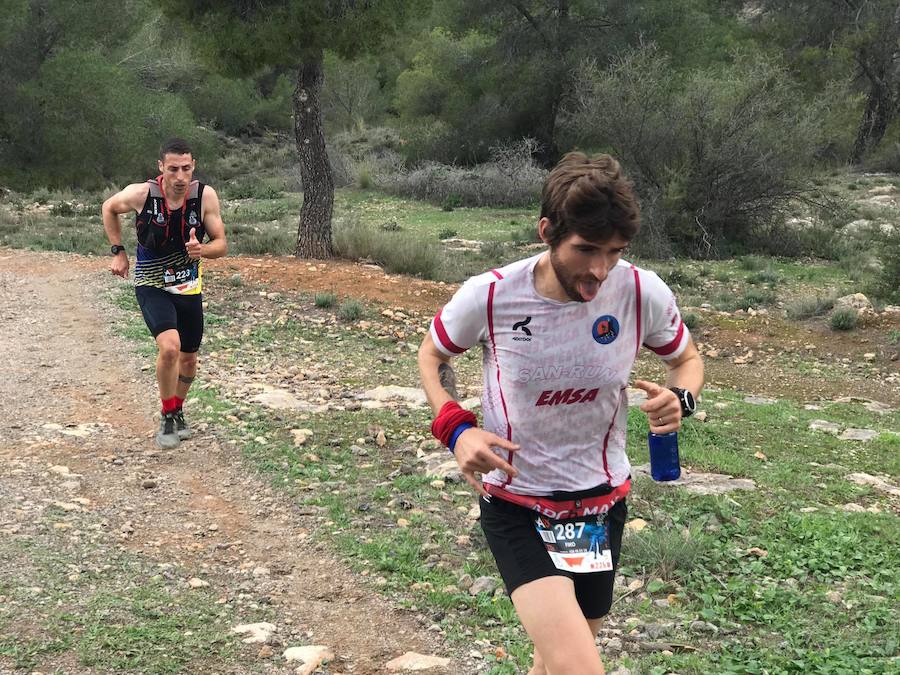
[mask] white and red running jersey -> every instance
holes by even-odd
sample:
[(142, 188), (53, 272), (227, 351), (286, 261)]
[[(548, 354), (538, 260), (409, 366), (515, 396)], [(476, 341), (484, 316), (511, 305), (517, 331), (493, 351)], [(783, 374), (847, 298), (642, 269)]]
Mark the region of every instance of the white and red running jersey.
[(435, 317), (430, 328), (433, 341), (445, 355), (455, 356), (478, 344), (482, 345), (484, 379), (482, 400), (483, 428), (522, 446), (516, 453), (502, 451), (502, 455), (520, 471), (514, 479), (498, 469), (483, 477), (485, 481), (522, 495), (548, 495), (556, 491), (578, 491), (604, 484), (620, 486), (630, 475), (630, 465), (625, 452), (628, 409), (626, 388), (635, 358), (642, 344), (667, 360), (680, 356), (689, 341), (689, 332), (683, 323), (673, 293), (656, 274), (620, 260), (591, 302), (560, 302), (540, 296), (534, 288), (534, 268), (543, 253), (469, 279)]

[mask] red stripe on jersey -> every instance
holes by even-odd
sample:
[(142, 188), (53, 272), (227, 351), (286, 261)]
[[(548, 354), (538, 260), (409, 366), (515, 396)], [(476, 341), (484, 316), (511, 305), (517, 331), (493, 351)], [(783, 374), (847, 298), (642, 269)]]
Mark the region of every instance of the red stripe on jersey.
[(446, 350), (456, 354), (460, 354), (466, 351), (465, 349), (460, 347), (453, 343), (445, 329), (441, 317), (442, 310), (440, 310), (435, 317), (434, 322), (435, 330), (442, 345)]
[(504, 279), (503, 278), (503, 276), (495, 269), (491, 270), (491, 272), (500, 280)]
[(632, 263), (631, 268), (634, 275), (635, 286), (636, 320), (636, 348), (635, 355), (639, 353), (641, 345), (641, 313), (642, 305), (640, 279), (638, 270)]
[(685, 327), (683, 321), (680, 321), (678, 329), (675, 338), (669, 343), (661, 347), (654, 347), (647, 345), (652, 351), (661, 356), (666, 356), (674, 352), (681, 342), (684, 332)]
[(617, 419), (618, 410), (621, 404), (622, 398), (621, 393), (612, 417), (612, 420), (604, 437), (603, 444), (602, 455), (603, 467), (607, 477), (607, 482), (611, 484), (612, 478), (608, 465), (607, 454), (608, 444), (611, 432), (616, 423)]
[[(497, 378), (498, 388), (505, 418), (507, 423), (507, 440), (511, 440), (512, 436), (512, 432), (505, 399), (502, 388), (499, 358), (497, 351), (494, 333), (493, 318), (493, 303), (495, 287), (495, 282), (490, 284), (488, 292), (487, 309), (487, 314), (490, 340), (497, 368)], [(513, 460), (513, 452), (509, 450), (507, 460), (512, 466)], [(509, 485), (513, 477), (507, 474), (507, 478), (503, 485), (505, 487)], [(499, 274), (494, 269), (494, 273), (501, 278)]]

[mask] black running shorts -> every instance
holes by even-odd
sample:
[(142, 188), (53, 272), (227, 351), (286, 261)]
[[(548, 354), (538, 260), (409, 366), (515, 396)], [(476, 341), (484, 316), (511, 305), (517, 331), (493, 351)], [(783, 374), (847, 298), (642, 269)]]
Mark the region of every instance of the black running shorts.
[(178, 331), (181, 343), (180, 352), (198, 352), (202, 340), (204, 324), (202, 302), (202, 294), (186, 295), (173, 294), (159, 288), (148, 286), (135, 286), (135, 293), (146, 324), (154, 338), (164, 331), (174, 329)]
[[(481, 510), (481, 525), (509, 595), (519, 586), (549, 576), (565, 576), (573, 580), (578, 603), (587, 619), (596, 619), (604, 616), (609, 612), (612, 602), (615, 571), (618, 563), (624, 526), (627, 515), (627, 507), (624, 500), (617, 502), (608, 512), (608, 532), (614, 569), (610, 571), (578, 574), (558, 569), (552, 561), (534, 524), (536, 513), (530, 509), (503, 500), (495, 496), (489, 501), (483, 497), (479, 499)], [(583, 492), (576, 496), (553, 495), (559, 500), (590, 496)]]

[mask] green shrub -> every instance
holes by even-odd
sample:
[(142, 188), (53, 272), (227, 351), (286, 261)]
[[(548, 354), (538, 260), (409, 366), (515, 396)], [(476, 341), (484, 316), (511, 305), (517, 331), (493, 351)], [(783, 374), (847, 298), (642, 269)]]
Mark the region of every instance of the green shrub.
[(282, 191), (273, 186), (271, 183), (256, 175), (239, 176), (228, 183), (224, 186), (224, 197), (228, 199), (256, 199), (267, 200), (280, 198), (282, 195)]
[(444, 240), (454, 238), (458, 236), (458, 232), (452, 228), (444, 228), (439, 231), (438, 236), (438, 240)]
[(446, 212), (452, 212), (456, 208), (462, 206), (462, 198), (457, 194), (448, 194), (443, 200), (441, 204), (442, 210)]
[(638, 186), (646, 222), (636, 242), (669, 241), (678, 250), (702, 257), (722, 256), (752, 242), (758, 230), (768, 225), (807, 189), (810, 165), (823, 137), (821, 118), (830, 101), (826, 95), (816, 99), (800, 94), (796, 81), (785, 67), (763, 52), (747, 50), (732, 54), (728, 63), (717, 62), (673, 78), (674, 65), (662, 49), (649, 44), (627, 52), (611, 64), (586, 59), (575, 80), (577, 89), (574, 98), (578, 103), (563, 122), (583, 147), (618, 147), (618, 157)]
[(835, 310), (832, 314), (830, 320), (830, 325), (833, 330), (848, 331), (856, 328), (858, 321), (858, 311), (849, 307), (842, 307)]
[(775, 294), (771, 291), (767, 289), (750, 288), (745, 290), (742, 296), (733, 292), (725, 291), (716, 294), (712, 301), (713, 306), (718, 310), (731, 312), (739, 310), (747, 310), (753, 308), (773, 304), (776, 298)]
[(695, 313), (689, 312), (682, 315), (682, 319), (686, 327), (690, 330), (695, 329), (700, 323), (700, 316)]
[(51, 50), (35, 78), (17, 89), (16, 114), (5, 121), (3, 151), (5, 161), (0, 166), (0, 176), (14, 168), (12, 185), (38, 184), (86, 187), (102, 187), (110, 181), (139, 180), (157, 171), (155, 159), (161, 139), (178, 135), (190, 141), (198, 158), (213, 156), (216, 143), (210, 133), (198, 130), (193, 116), (181, 97), (165, 91), (150, 91), (131, 73), (92, 49), (60, 46)]
[(646, 529), (639, 533), (630, 533), (622, 539), (622, 558), (630, 569), (642, 571), (644, 576), (657, 577), (665, 581), (673, 581), (682, 578), (692, 571), (711, 546), (709, 538), (697, 532), (680, 531), (676, 528)]
[(337, 298), (335, 293), (331, 292), (321, 292), (315, 294), (314, 299), (315, 306), (321, 308), (329, 308), (335, 305)]
[(286, 255), (292, 252), (296, 244), (296, 233), (291, 229), (283, 229), (274, 224), (264, 224), (259, 226), (243, 226), (237, 225), (226, 230), (229, 237), (229, 252), (234, 254), (255, 255), (271, 254), (276, 255)]
[(776, 284), (781, 281), (781, 275), (775, 270), (771, 268), (767, 268), (754, 273), (748, 276), (747, 282), (751, 284)]
[(745, 256), (741, 256), (737, 261), (740, 268), (746, 271), (757, 271), (762, 270), (767, 267), (768, 261), (763, 257), (755, 255), (747, 255)]
[(768, 289), (754, 288), (750, 288), (745, 291), (741, 305), (743, 309), (749, 309), (752, 307), (759, 307), (773, 304), (776, 299), (775, 293)]
[(362, 304), (356, 300), (351, 299), (342, 302), (338, 310), (338, 315), (341, 320), (348, 322), (356, 321), (362, 316), (363, 312)]
[(815, 294), (801, 297), (789, 302), (786, 307), (786, 314), (788, 319), (793, 320), (801, 320), (823, 315), (833, 307), (836, 295), (832, 294), (824, 295)]
[(482, 242), (480, 246), (480, 253), (486, 258), (492, 261), (497, 261), (502, 259), (507, 249), (506, 244), (503, 242), (490, 240), (490, 241)]
[(888, 233), (881, 233), (876, 254), (880, 263), (866, 289), (871, 294), (877, 298), (891, 304), (900, 304), (900, 227), (896, 227)]
[(523, 165), (520, 171), (508, 173), (502, 165), (495, 162), (483, 164), (470, 168), (427, 162), (412, 169), (397, 168), (393, 171), (381, 173), (378, 177), (378, 186), (390, 193), (422, 200), (441, 205), (446, 211), (463, 206), (475, 207), (484, 206), (529, 206), (538, 200), (546, 172), (533, 164), (529, 158), (528, 163)]
[(675, 267), (663, 273), (661, 277), (669, 286), (694, 287), (698, 282), (698, 277), (687, 271), (681, 268)]
[(422, 236), (409, 233), (385, 232), (363, 224), (357, 219), (350, 218), (334, 222), (333, 242), (337, 255), (350, 259), (370, 259), (389, 272), (415, 275), (431, 279), (437, 274), (442, 256), (442, 252), (438, 243)]
[(239, 273), (235, 273), (230, 276), (228, 280), (228, 284), (233, 287), (239, 287), (243, 285), (243, 279)]
[(361, 164), (357, 166), (357, 184), (360, 189), (369, 189), (373, 186), (373, 181), (371, 173), (371, 168), (365, 164)]
[(540, 243), (541, 241), (536, 225), (532, 224), (526, 224), (520, 225), (515, 221), (511, 221), (510, 225), (519, 225), (516, 229), (512, 231), (510, 238), (512, 242), (518, 245), (523, 245), (535, 243)]
[(189, 105), (196, 116), (213, 127), (229, 135), (236, 135), (247, 127), (253, 120), (260, 100), (252, 80), (227, 78), (216, 74), (208, 74), (188, 96)]

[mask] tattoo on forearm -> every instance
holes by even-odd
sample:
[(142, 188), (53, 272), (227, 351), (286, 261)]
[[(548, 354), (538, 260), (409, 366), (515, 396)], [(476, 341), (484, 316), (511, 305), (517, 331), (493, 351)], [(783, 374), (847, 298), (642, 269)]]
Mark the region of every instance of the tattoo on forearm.
[(457, 390), (457, 384), (455, 372), (451, 366), (447, 363), (442, 362), (438, 368), (438, 372), (441, 386), (447, 391), (454, 400), (459, 400), (459, 396)]

